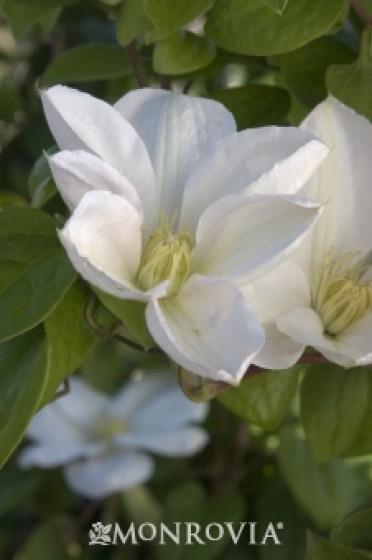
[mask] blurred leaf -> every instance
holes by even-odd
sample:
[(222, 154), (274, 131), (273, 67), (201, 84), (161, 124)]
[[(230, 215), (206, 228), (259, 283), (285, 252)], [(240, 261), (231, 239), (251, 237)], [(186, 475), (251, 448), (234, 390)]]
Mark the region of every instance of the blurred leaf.
[(1, 310), (0, 325), (0, 339), (4, 340), (28, 330), (39, 323), (53, 310), (73, 281), (76, 275), (56, 235), (56, 223), (50, 216), (38, 210), (27, 208), (10, 208), (0, 212), (0, 306)]
[(150, 30), (145, 35), (146, 42), (151, 42), (163, 38), (179, 29), (194, 19), (207, 11), (213, 3), (213, 0), (177, 0), (177, 3), (172, 0), (145, 0), (145, 12), (153, 24), (155, 30)]
[(46, 0), (48, 4), (45, 3), (37, 5), (37, 4), (32, 5), (24, 0), (4, 0), (2, 7), (14, 35), (17, 40), (27, 31), (36, 24), (40, 24), (43, 28), (48, 29), (53, 26), (60, 13), (60, 8), (52, 5)]
[(286, 7), (288, 0), (261, 0), (264, 4), (268, 6), (270, 9), (279, 14), (282, 14)]
[(118, 40), (121, 45), (126, 46), (138, 36), (143, 34), (144, 32), (149, 31), (154, 28), (151, 21), (146, 15), (144, 5), (146, 0), (126, 0), (122, 3), (117, 24), (117, 34)]
[[(34, 165), (29, 176), (28, 183), (28, 190), (31, 196), (31, 206), (35, 208), (40, 208), (43, 206), (56, 194), (57, 190), (55, 183), (53, 179), (49, 164), (45, 154), (42, 154), (37, 160)], [(58, 147), (55, 146), (46, 151), (46, 155), (52, 155), (58, 151)]]
[(368, 118), (372, 120), (372, 106), (371, 102), (372, 80), (372, 28), (363, 32), (361, 39), (360, 53), (357, 61), (352, 64), (346, 65), (331, 66), (328, 70), (326, 76), (326, 83), (328, 91), (343, 102)]
[(297, 387), (299, 368), (291, 368), (291, 369), (280, 371), (267, 371), (261, 372), (244, 381), (237, 387), (230, 388), (222, 392), (218, 397), (219, 401), (230, 410), (248, 421), (258, 425), (267, 430), (274, 430), (281, 423), (287, 412)]
[(47, 346), (42, 329), (36, 329), (0, 344), (0, 465), (3, 465), (11, 453), (18, 444), (23, 436), (28, 424), (36, 410), (46, 382), (48, 362), (47, 355)]
[(126, 489), (121, 492), (121, 497), (126, 512), (129, 519), (137, 525), (144, 523), (152, 523), (156, 524), (160, 522), (162, 517), (162, 507), (153, 494), (146, 486), (142, 485)]
[(23, 7), (23, 6), (43, 8), (44, 10), (48, 10), (52, 8), (62, 7), (73, 3), (78, 1), (76, 0), (8, 0)]
[(347, 549), (329, 541), (309, 531), (307, 539), (307, 543), (306, 560), (362, 560), (370, 557), (360, 552)]
[(155, 346), (155, 344), (151, 335), (148, 330), (145, 317), (145, 312), (146, 306), (144, 303), (132, 300), (121, 300), (103, 292), (95, 288), (94, 290), (101, 302), (106, 307), (121, 320), (131, 333), (141, 344), (145, 350), (147, 350)]
[(279, 463), (283, 476), (297, 501), (321, 528), (330, 528), (340, 521), (346, 514), (356, 506), (360, 498), (360, 494), (365, 491), (365, 487), (362, 488), (358, 473), (341, 460), (335, 458), (322, 466), (315, 463), (305, 441), (299, 434), (296, 426), (284, 426), (280, 432)]
[(20, 560), (50, 560), (51, 558), (54, 560), (66, 560), (72, 557), (67, 552), (62, 544), (62, 541), (56, 530), (55, 523), (49, 522), (43, 524), (39, 524), (33, 531), (22, 548), (19, 555)]
[(181, 31), (171, 35), (159, 41), (155, 45), (153, 63), (154, 70), (160, 74), (176, 75), (195, 71), (208, 65), (215, 59), (215, 49), (208, 39), (196, 35), (185, 31)]
[(50, 367), (47, 385), (43, 397), (42, 404), (48, 403), (65, 377), (73, 373), (80, 365), (89, 351), (99, 338), (87, 324), (85, 317), (85, 308), (91, 293), (84, 283), (78, 280), (71, 286), (57, 306), (45, 320), (45, 329), (50, 350)]
[(21, 196), (15, 192), (11, 191), (0, 190), (0, 211), (7, 208), (14, 207), (23, 207), (28, 206), (27, 201)]
[(51, 63), (47, 68), (40, 80), (40, 87), (45, 87), (58, 83), (81, 82), (106, 79), (115, 78), (127, 75), (131, 72), (125, 53), (122, 48), (114, 45), (100, 44), (87, 44), (78, 46), (65, 52)]
[(368, 405), (364, 411), (364, 416), (358, 430), (353, 439), (349, 448), (345, 451), (345, 455), (350, 456), (358, 456), (372, 453), (372, 440), (371, 436), (372, 432), (372, 373), (369, 369), (368, 374)]
[(259, 56), (279, 54), (291, 51), (303, 45), (324, 34), (331, 29), (345, 8), (346, 0), (334, 0), (326, 3), (322, 0), (288, 0), (287, 6), (282, 15), (277, 14), (270, 10), (259, 0), (217, 0), (208, 16), (206, 27), (206, 34), (220, 46), (227, 50), (239, 53)]
[(352, 443), (360, 427), (368, 405), (369, 397), (369, 389), (368, 378), (371, 373), (362, 368), (343, 369), (336, 365), (317, 365), (311, 367), (306, 373), (301, 390), (301, 417), (309, 444), (315, 456), (318, 461), (325, 461), (332, 457), (341, 455)]
[(10, 122), (14, 120), (16, 112), (21, 109), (21, 101), (20, 97), (19, 90), (14, 84), (9, 84), (4, 82), (0, 84), (0, 120)]
[(359, 4), (361, 4), (364, 9), (368, 14), (372, 16), (372, 0), (359, 0)]
[(325, 75), (328, 67), (332, 64), (344, 64), (352, 62), (355, 58), (355, 53), (350, 48), (333, 37), (322, 37), (292, 52), (287, 53), (281, 56), (281, 66), (284, 78), (291, 92), (306, 106), (311, 109), (325, 98), (327, 97), (327, 91), (325, 83)]
[(332, 529), (330, 536), (332, 541), (336, 542), (341, 545), (352, 548), (360, 549), (370, 553), (372, 552), (372, 508), (364, 510), (358, 511), (352, 514), (345, 519), (336, 527)]
[(32, 493), (37, 487), (40, 481), (39, 473), (34, 471), (24, 472), (20, 477), (20, 470), (14, 465), (8, 465), (0, 471), (0, 514), (2, 515), (8, 512), (18, 504), (24, 505), (27, 501)]
[(290, 108), (290, 97), (287, 91), (278, 87), (255, 84), (249, 84), (245, 86), (213, 92), (210, 97), (224, 104), (233, 114), (237, 123), (238, 130), (272, 124), (283, 124)]

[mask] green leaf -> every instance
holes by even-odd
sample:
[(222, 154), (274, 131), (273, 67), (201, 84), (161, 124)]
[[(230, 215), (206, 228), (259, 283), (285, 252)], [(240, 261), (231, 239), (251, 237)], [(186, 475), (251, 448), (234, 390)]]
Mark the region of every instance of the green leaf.
[(177, 3), (172, 0), (145, 0), (145, 11), (154, 26), (154, 30), (148, 31), (145, 36), (147, 42), (151, 42), (165, 37), (176, 31), (195, 18), (206, 12), (213, 4), (213, 0), (177, 0)]
[(0, 323), (0, 340), (4, 340), (28, 330), (39, 323), (53, 310), (73, 281), (76, 275), (56, 235), (56, 223), (50, 216), (38, 210), (27, 208), (10, 208), (0, 212), (0, 306), (1, 310)]
[(40, 81), (40, 87), (46, 87), (50, 85), (59, 83), (80, 82), (115, 78), (127, 75), (131, 72), (128, 60), (122, 48), (114, 45), (100, 44), (87, 44), (78, 46), (65, 52), (48, 66)]
[(318, 461), (325, 461), (332, 457), (340, 455), (350, 447), (360, 427), (368, 405), (369, 395), (369, 387), (368, 378), (371, 373), (362, 368), (343, 369), (336, 365), (313, 365), (306, 373), (301, 390), (301, 417), (309, 444), (315, 456)]
[(245, 86), (213, 92), (210, 97), (224, 104), (233, 114), (237, 123), (238, 130), (268, 125), (283, 124), (290, 108), (290, 97), (287, 91), (278, 87), (255, 84), (250, 84)]
[(48, 377), (48, 383), (43, 396), (43, 404), (50, 401), (59, 386), (66, 377), (74, 372), (80, 365), (89, 351), (99, 338), (87, 324), (85, 317), (86, 304), (92, 292), (79, 280), (72, 285), (54, 310), (45, 320), (45, 329), (50, 350), (50, 373)]
[(23, 8), (24, 6), (42, 8), (44, 11), (53, 8), (63, 7), (78, 1), (76, 0), (7, 0), (12, 2), (13, 4), (17, 4)]
[[(49, 164), (45, 154), (42, 154), (37, 160), (34, 165), (29, 176), (28, 183), (28, 190), (31, 196), (31, 206), (35, 208), (40, 208), (43, 206), (56, 194), (57, 190), (55, 183), (53, 179)], [(58, 151), (58, 147), (55, 146), (46, 151), (46, 154), (51, 155)]]
[(267, 430), (274, 430), (281, 423), (287, 412), (296, 390), (299, 372), (299, 367), (281, 371), (267, 371), (261, 372), (244, 381), (236, 388), (232, 387), (222, 392), (218, 397), (224, 406), (239, 416)]
[(288, 0), (260, 0), (267, 6), (276, 13), (281, 15), (284, 11), (286, 7)]
[(372, 120), (372, 106), (371, 101), (372, 79), (372, 28), (370, 28), (362, 34), (360, 52), (358, 59), (352, 64), (331, 66), (328, 70), (326, 76), (326, 83), (328, 91), (343, 102), (368, 118)]
[(364, 510), (358, 511), (349, 516), (345, 519), (336, 527), (332, 529), (330, 536), (332, 541), (344, 546), (364, 550), (367, 552), (372, 552), (372, 508)]
[(66, 560), (70, 557), (62, 543), (61, 534), (68, 530), (68, 526), (63, 528), (58, 526), (58, 521), (53, 519), (53, 522), (47, 522), (39, 525), (33, 530), (20, 551), (20, 557), (26, 560), (36, 559), (41, 560), (49, 560), (53, 557), (53, 560)]
[(355, 507), (365, 492), (365, 487), (361, 484), (358, 472), (339, 459), (334, 459), (323, 465), (316, 464), (304, 440), (296, 426), (284, 426), (280, 432), (279, 463), (281, 471), (286, 482), (296, 500), (321, 528), (331, 528)]
[(95, 288), (94, 290), (103, 305), (108, 309), (123, 322), (133, 336), (138, 340), (145, 350), (147, 350), (155, 346), (155, 343), (151, 335), (148, 330), (145, 317), (146, 304), (132, 300), (121, 300), (103, 292)]
[(20, 441), (26, 430), (28, 424), (35, 412), (46, 383), (48, 363), (46, 341), (43, 331), (39, 328), (0, 344), (0, 393), (1, 397), (0, 404), (0, 467), (4, 463)]
[(60, 13), (60, 8), (51, 6), (50, 4), (36, 5), (32, 5), (21, 0), (4, 0), (2, 7), (14, 35), (17, 40), (32, 27), (37, 23), (47, 30), (53, 27)]
[(372, 440), (371, 436), (372, 430), (372, 372), (368, 369), (368, 397), (367, 395), (368, 405), (364, 411), (364, 416), (357, 432), (351, 443), (349, 448), (345, 451), (345, 455), (350, 456), (359, 456), (372, 453)]
[(306, 560), (362, 560), (370, 557), (360, 552), (347, 549), (329, 541), (309, 531), (307, 539), (307, 543)]
[(320, 102), (327, 96), (327, 91), (325, 83), (325, 75), (328, 67), (333, 64), (346, 64), (352, 62), (355, 58), (355, 54), (350, 48), (333, 37), (322, 37), (292, 52), (282, 55), (280, 60), (283, 76), (290, 90), (300, 102), (311, 109)]
[(185, 31), (181, 31), (171, 35), (159, 41), (155, 45), (153, 63), (154, 70), (160, 74), (176, 75), (195, 71), (208, 65), (215, 59), (215, 48), (208, 39), (193, 34)]
[(286, 8), (281, 16), (270, 10), (259, 0), (217, 0), (208, 16), (206, 27), (206, 34), (220, 46), (227, 50), (239, 53), (259, 56), (281, 54), (295, 49), (328, 32), (339, 18), (345, 8), (346, 0), (334, 0), (326, 3), (322, 0), (289, 0)]
[(120, 13), (117, 24), (117, 35), (119, 44), (126, 46), (137, 37), (147, 31), (150, 31), (153, 27), (151, 21), (147, 16), (144, 8), (145, 0), (126, 0), (121, 5)]

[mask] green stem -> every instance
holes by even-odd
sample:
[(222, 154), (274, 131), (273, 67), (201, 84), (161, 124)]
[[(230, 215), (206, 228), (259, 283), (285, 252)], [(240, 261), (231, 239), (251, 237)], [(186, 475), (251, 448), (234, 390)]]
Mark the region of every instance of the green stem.
[(363, 21), (368, 25), (372, 25), (372, 17), (364, 8), (359, 2), (359, 0), (349, 0), (350, 5), (352, 6), (354, 10)]

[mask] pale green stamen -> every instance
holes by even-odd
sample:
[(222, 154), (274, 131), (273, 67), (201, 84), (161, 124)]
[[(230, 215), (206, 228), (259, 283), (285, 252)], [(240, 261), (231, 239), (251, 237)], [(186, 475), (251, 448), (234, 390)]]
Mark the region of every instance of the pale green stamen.
[(109, 442), (115, 435), (126, 432), (128, 428), (128, 423), (121, 418), (112, 417), (110, 418), (104, 418), (100, 420), (95, 424), (94, 428), (94, 432), (96, 436), (101, 439)]
[(324, 326), (325, 333), (334, 336), (339, 334), (352, 324), (363, 317), (372, 307), (372, 282), (362, 282), (361, 278), (370, 267), (371, 254), (355, 262), (356, 254), (348, 253), (335, 261), (332, 257), (332, 251), (328, 251), (323, 260), (313, 292), (313, 306), (321, 318)]
[(191, 253), (193, 242), (191, 234), (185, 230), (181, 230), (177, 232), (173, 231), (173, 227), (175, 219), (169, 220), (168, 216), (163, 216), (161, 226), (152, 233), (146, 242), (143, 248), (139, 268), (137, 274), (137, 283), (143, 289), (147, 291), (165, 280), (169, 280), (168, 295), (176, 295), (189, 276), (191, 265)]

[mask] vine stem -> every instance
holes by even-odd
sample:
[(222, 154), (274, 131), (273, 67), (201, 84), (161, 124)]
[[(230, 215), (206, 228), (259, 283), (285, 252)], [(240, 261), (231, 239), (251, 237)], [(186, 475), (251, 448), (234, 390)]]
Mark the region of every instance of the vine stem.
[(352, 6), (355, 11), (364, 22), (368, 25), (372, 25), (372, 17), (364, 8), (359, 2), (359, 0), (349, 0), (350, 5)]
[[(331, 363), (323, 355), (318, 352), (314, 351), (312, 352), (308, 352), (303, 354), (296, 363), (295, 365), (300, 364), (308, 365), (313, 364), (322, 364)], [(246, 372), (243, 379), (247, 379), (257, 374), (267, 371), (267, 369), (255, 365), (251, 365)]]
[(137, 83), (140, 88), (144, 88), (149, 86), (149, 82), (144, 68), (142, 60), (139, 53), (136, 41), (134, 39), (129, 45), (124, 48), (130, 61)]

